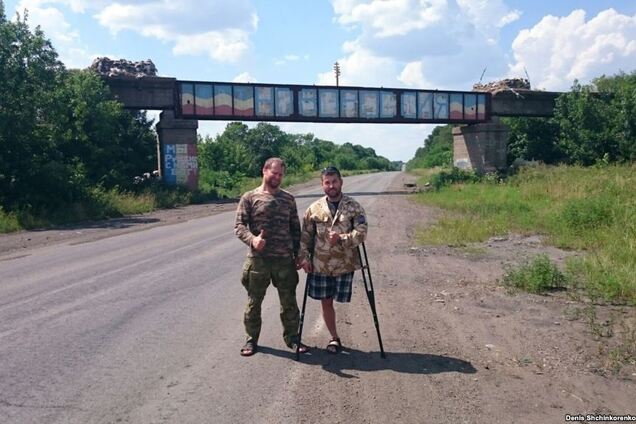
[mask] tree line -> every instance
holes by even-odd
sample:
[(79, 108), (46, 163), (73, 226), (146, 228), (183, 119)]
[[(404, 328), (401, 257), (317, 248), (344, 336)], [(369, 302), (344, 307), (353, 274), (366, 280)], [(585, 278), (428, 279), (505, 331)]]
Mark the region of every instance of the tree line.
[(266, 123), (259, 123), (253, 129), (238, 121), (227, 124), (225, 131), (214, 138), (208, 136), (200, 140), (198, 155), (200, 174), (200, 188), (205, 189), (216, 188), (222, 191), (229, 191), (239, 184), (241, 180), (259, 177), (262, 165), (267, 158), (275, 156), (284, 158), (288, 174), (307, 174), (333, 164), (343, 170), (373, 170), (386, 171), (399, 169), (401, 163), (392, 162), (385, 158), (377, 155), (374, 149), (348, 143), (338, 145), (330, 141), (317, 138), (312, 134), (293, 134), (282, 131), (279, 127)]
[[(131, 113), (111, 97), (108, 89), (101, 77), (89, 70), (66, 69), (53, 46), (40, 28), (29, 30), (27, 11), (10, 21), (5, 14), (4, 3), (0, 0), (0, 214), (15, 212), (37, 215), (50, 215), (54, 210), (63, 214), (74, 208), (82, 209), (81, 217), (99, 216), (107, 193), (144, 193), (148, 190), (178, 190), (154, 181), (150, 186), (135, 184), (135, 177), (157, 168), (157, 139), (152, 122), (143, 111)], [(347, 143), (341, 145), (306, 134), (290, 134), (273, 125), (262, 123), (251, 129), (239, 122), (233, 122), (217, 137), (199, 138), (200, 198), (210, 198), (224, 191), (231, 191), (244, 181), (260, 175), (260, 168), (266, 157), (279, 155), (288, 163), (288, 173), (309, 173), (329, 164), (348, 170), (366, 169), (383, 170), (394, 169), (397, 165), (376, 154), (373, 149)]]
[[(602, 76), (585, 85), (575, 82), (570, 91), (557, 97), (554, 116), (549, 118), (502, 118), (502, 122), (509, 127), (508, 154), (508, 163), (513, 164), (515, 160), (538, 161), (548, 164), (562, 164), (587, 166), (602, 163), (633, 163), (636, 159), (636, 71), (629, 73), (621, 72), (612, 76)], [(452, 125), (437, 126), (416, 152), (415, 157), (407, 163), (407, 169), (441, 166), (451, 166), (453, 162), (453, 143), (451, 131)]]

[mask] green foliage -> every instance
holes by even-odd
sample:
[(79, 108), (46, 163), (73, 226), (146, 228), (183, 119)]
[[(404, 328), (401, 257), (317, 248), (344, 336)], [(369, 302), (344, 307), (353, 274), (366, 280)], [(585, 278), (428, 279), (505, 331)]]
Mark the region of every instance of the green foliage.
[(540, 294), (552, 290), (565, 288), (566, 279), (564, 275), (546, 254), (536, 255), (530, 262), (517, 267), (513, 267), (509, 266), (503, 279), (503, 284), (508, 287), (521, 289), (533, 293)]
[(258, 185), (263, 163), (268, 157), (277, 156), (283, 158), (287, 166), (287, 176), (284, 182), (305, 180), (318, 170), (329, 165), (336, 165), (344, 172), (348, 170), (394, 170), (396, 166), (387, 159), (376, 155), (374, 149), (348, 143), (337, 145), (332, 142), (316, 138), (311, 134), (292, 134), (282, 131), (279, 127), (265, 123), (260, 123), (254, 128), (250, 129), (244, 123), (234, 122), (227, 125), (225, 131), (213, 139), (208, 137), (199, 140), (198, 152), (199, 156), (199, 187), (204, 194), (215, 190), (221, 197), (233, 197), (241, 194), (241, 190)]
[(569, 166), (524, 168), (517, 174), (498, 184), (479, 182), (446, 186), (437, 191), (428, 191), (418, 195), (418, 200), (448, 210), (435, 225), (418, 231), (418, 240), (424, 243), (446, 244), (461, 246), (471, 242), (485, 241), (490, 237), (513, 233), (525, 235), (540, 234), (546, 242), (561, 248), (585, 251), (585, 256), (568, 259), (567, 266), (576, 286), (584, 288), (590, 298), (611, 302), (636, 304), (636, 224), (636, 169), (634, 165), (624, 166), (609, 165), (600, 167), (575, 167)]
[(531, 161), (540, 161), (547, 164), (553, 164), (558, 163), (564, 160), (565, 156), (558, 142), (559, 128), (558, 124), (554, 118), (503, 118), (502, 121), (509, 129), (508, 148), (508, 163), (512, 164), (517, 159), (521, 159)]
[(508, 160), (511, 164), (515, 159), (536, 160), (549, 164), (564, 163), (588, 166), (597, 164), (628, 163), (636, 160), (636, 70), (630, 74), (620, 73), (610, 77), (602, 76), (593, 80), (592, 84), (584, 85), (575, 82), (571, 91), (560, 96), (556, 101), (555, 116), (551, 118), (506, 118), (502, 121), (510, 128)]
[(450, 166), (453, 162), (453, 148), (452, 125), (448, 124), (443, 126), (438, 126), (434, 128), (432, 133), (425, 139), (423, 147), (418, 148), (414, 158), (407, 163), (406, 168), (408, 171), (418, 168), (428, 168)]
[(463, 170), (458, 168), (452, 168), (449, 170), (444, 170), (432, 176), (430, 182), (431, 186), (436, 190), (438, 190), (445, 186), (458, 183), (470, 183), (479, 181), (480, 179), (474, 172), (470, 171)]
[[(18, 218), (15, 213), (6, 213), (0, 206), (0, 233), (5, 233), (17, 231), (21, 229), (20, 224)], [(0, 13), (0, 18), (2, 17)]]
[(108, 89), (98, 76), (88, 71), (67, 71), (57, 59), (56, 52), (39, 28), (31, 33), (25, 17), (8, 22), (0, 12), (0, 123), (0, 203), (7, 211), (15, 211), (20, 220), (28, 225), (43, 221), (37, 216), (74, 215), (68, 209), (77, 210), (77, 216), (103, 215), (98, 190), (132, 189), (133, 177), (156, 168), (156, 139), (145, 114), (129, 115), (118, 102), (110, 100)]
[(602, 197), (582, 198), (571, 199), (566, 201), (561, 214), (563, 222), (574, 231), (582, 232), (612, 226), (614, 221), (613, 214), (614, 208), (616, 207), (614, 199), (607, 196)]

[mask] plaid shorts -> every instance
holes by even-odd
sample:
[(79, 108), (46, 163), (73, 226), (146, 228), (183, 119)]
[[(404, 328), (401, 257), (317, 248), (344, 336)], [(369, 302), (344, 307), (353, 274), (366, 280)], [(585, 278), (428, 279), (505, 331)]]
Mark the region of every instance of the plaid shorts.
[(311, 298), (320, 300), (323, 299), (334, 298), (335, 301), (340, 302), (350, 302), (352, 294), (352, 282), (354, 274), (353, 272), (334, 276), (328, 276), (323, 274), (311, 273), (308, 276), (307, 285), (308, 283), (308, 294)]

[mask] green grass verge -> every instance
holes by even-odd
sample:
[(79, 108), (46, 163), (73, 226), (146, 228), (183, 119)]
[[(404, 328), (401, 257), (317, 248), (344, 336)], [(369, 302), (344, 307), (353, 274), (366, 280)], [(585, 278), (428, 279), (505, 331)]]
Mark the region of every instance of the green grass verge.
[[(610, 302), (636, 304), (636, 192), (636, 166), (580, 167), (546, 167), (528, 168), (502, 182), (494, 178), (479, 182), (459, 183), (416, 195), (419, 201), (445, 209), (445, 213), (436, 225), (418, 231), (418, 241), (424, 244), (444, 244), (463, 247), (466, 243), (485, 241), (491, 236), (513, 233), (543, 235), (547, 242), (564, 249), (582, 250), (588, 253), (584, 258), (572, 259), (567, 262), (568, 272), (584, 286), (593, 299)], [(422, 178), (421, 185), (432, 178), (428, 176)]]

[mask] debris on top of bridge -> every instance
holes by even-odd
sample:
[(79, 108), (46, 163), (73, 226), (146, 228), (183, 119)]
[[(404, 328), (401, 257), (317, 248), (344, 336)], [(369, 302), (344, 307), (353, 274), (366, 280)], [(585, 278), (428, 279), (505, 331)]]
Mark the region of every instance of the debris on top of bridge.
[(526, 79), (520, 78), (512, 78), (510, 79), (505, 79), (498, 81), (491, 82), (484, 84), (478, 83), (473, 85), (473, 91), (484, 92), (497, 93), (503, 91), (511, 91), (515, 92), (519, 90), (531, 90), (530, 82)]
[(89, 68), (103, 76), (112, 77), (117, 77), (140, 78), (150, 76), (157, 76), (157, 69), (154, 64), (150, 59), (134, 62), (123, 59), (113, 60), (107, 57), (98, 57), (93, 62)]

